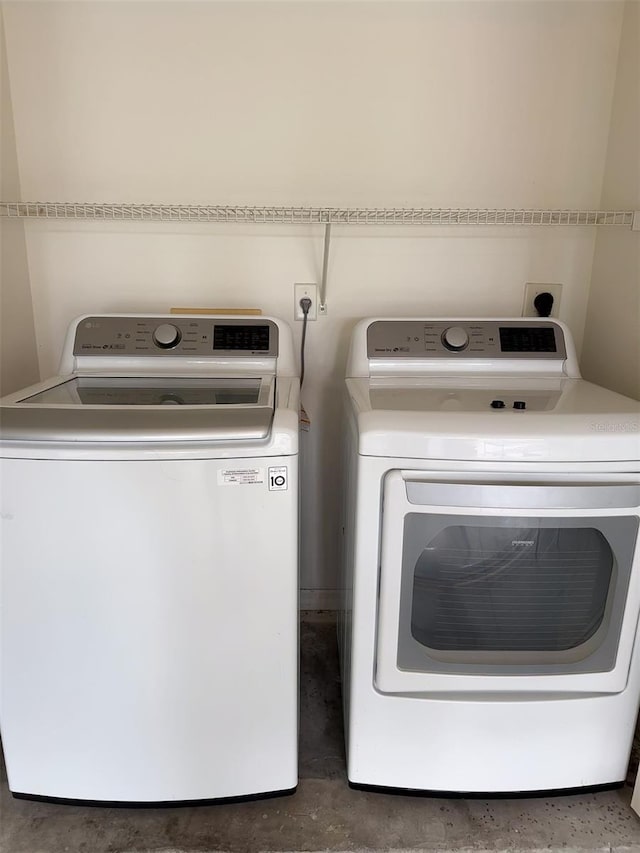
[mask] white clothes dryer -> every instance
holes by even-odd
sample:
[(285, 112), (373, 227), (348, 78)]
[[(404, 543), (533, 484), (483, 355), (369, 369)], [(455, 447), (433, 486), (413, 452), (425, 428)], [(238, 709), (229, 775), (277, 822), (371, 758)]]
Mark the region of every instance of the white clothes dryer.
[(70, 326), (58, 376), (1, 400), (0, 465), (2, 508), (0, 720), (10, 789), (17, 796), (105, 802), (160, 803), (236, 798), (296, 790), (297, 780), (298, 698), (298, 382), (290, 330), (282, 321), (265, 317), (115, 314), (81, 317)]
[(450, 792), (527, 792), (615, 784), (625, 779), (640, 695), (638, 620), (640, 609), (640, 403), (581, 380), (569, 329), (553, 319), (371, 319), (355, 327), (347, 368), (346, 513), (343, 605), (339, 626), (348, 773), (352, 785)]

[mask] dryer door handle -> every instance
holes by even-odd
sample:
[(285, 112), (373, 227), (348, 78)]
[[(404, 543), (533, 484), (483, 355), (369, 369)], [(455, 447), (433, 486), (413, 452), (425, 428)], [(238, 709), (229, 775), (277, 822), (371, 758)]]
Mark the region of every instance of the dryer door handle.
[(514, 484), (502, 483), (487, 484), (477, 483), (448, 483), (405, 480), (407, 501), (413, 505), (475, 508), (479, 507), (523, 509), (593, 509), (634, 508), (640, 506), (640, 486), (612, 484), (584, 485)]

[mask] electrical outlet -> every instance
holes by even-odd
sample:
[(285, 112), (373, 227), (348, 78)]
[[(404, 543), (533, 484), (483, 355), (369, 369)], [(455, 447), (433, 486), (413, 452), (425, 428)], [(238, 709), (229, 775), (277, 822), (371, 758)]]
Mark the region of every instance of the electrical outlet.
[(311, 305), (307, 316), (309, 321), (317, 319), (318, 305), (318, 294), (317, 296), (318, 286), (315, 284), (300, 284), (296, 283), (294, 286), (294, 320), (304, 320), (304, 313), (300, 305), (300, 301), (305, 297), (311, 299)]
[(538, 317), (539, 315), (535, 307), (534, 302), (537, 295), (544, 293), (550, 293), (553, 298), (553, 303), (550, 316), (558, 318), (562, 288), (562, 284), (556, 283), (540, 283), (526, 282), (524, 290), (524, 297), (522, 311), (522, 317)]

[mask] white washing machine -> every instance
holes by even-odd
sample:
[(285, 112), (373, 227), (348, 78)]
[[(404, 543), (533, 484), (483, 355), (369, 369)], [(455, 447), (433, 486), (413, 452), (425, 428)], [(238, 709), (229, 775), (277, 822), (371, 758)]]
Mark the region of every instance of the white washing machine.
[(290, 329), (281, 321), (265, 317), (112, 315), (82, 317), (70, 327), (58, 376), (1, 400), (0, 466), (2, 510), (0, 720), (10, 788), (15, 795), (104, 802), (147, 803), (211, 800), (293, 791), (297, 784), (298, 686), (298, 383)]
[(449, 792), (520, 792), (607, 785), (625, 779), (640, 695), (640, 666), (637, 631), (640, 608), (640, 403), (581, 380), (569, 330), (552, 319), (380, 319), (361, 322), (354, 331), (347, 371), (347, 430), (344, 604), (339, 625), (349, 780), (353, 785)]

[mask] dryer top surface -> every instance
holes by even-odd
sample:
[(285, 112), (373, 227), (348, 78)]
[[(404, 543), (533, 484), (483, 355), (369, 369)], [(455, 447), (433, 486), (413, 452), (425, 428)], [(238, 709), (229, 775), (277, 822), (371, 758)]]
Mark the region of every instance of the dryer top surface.
[(467, 319), (426, 318), (392, 319), (379, 318), (361, 321), (354, 329), (347, 369), (347, 387), (358, 429), (358, 448), (360, 455), (396, 458), (546, 462), (574, 461), (620, 461), (640, 463), (640, 403), (581, 379), (570, 331), (563, 323), (549, 318)]
[(518, 379), (475, 377), (455, 382), (445, 377), (435, 377), (429, 380), (347, 379), (347, 388), (357, 425), (359, 451), (362, 455), (427, 459), (554, 461), (640, 461), (640, 403), (581, 379), (522, 378)]

